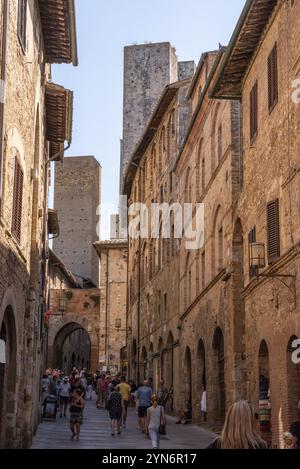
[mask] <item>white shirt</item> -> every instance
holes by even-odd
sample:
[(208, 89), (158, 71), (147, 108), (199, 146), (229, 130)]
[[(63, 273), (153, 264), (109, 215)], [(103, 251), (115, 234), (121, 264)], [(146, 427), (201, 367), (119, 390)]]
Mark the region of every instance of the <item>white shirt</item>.
[(206, 413), (207, 411), (207, 393), (205, 390), (202, 395), (201, 404), (201, 411)]

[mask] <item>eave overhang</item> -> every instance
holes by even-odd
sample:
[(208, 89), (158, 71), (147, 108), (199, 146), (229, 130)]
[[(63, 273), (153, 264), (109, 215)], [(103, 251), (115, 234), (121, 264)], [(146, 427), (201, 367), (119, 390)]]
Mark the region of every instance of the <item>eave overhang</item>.
[(73, 110), (73, 92), (53, 83), (48, 83), (46, 86), (45, 96), (46, 118), (46, 137), (50, 144), (50, 158), (53, 159), (54, 155), (58, 155), (56, 160), (61, 160), (63, 156), (64, 145), (66, 141), (69, 146), (72, 140)]
[(39, 0), (39, 7), (44, 40), (45, 54), (46, 62), (51, 64), (70, 63), (77, 67), (78, 64), (77, 40), (76, 25), (76, 21), (75, 4), (74, 0)]
[(101, 257), (101, 253), (114, 249), (127, 249), (128, 245), (128, 240), (126, 239), (114, 239), (112, 240), (98, 241), (93, 244), (93, 246), (95, 249), (99, 257)]
[(241, 99), (242, 95), (242, 86), (243, 80), (253, 57), (259, 46), (261, 38), (273, 12), (278, 3), (278, 0), (247, 0), (241, 15), (228, 46), (224, 59), (210, 93), (210, 98), (223, 99)]
[(202, 107), (203, 103), (205, 100), (206, 96), (210, 94), (209, 91), (213, 79), (219, 66), (226, 49), (225, 47), (221, 47), (218, 52), (213, 65), (209, 74), (207, 78), (206, 83), (203, 89), (201, 94), (197, 105), (193, 114), (189, 125), (183, 141), (180, 148), (174, 165), (173, 170), (175, 172), (182, 156), (194, 126)]

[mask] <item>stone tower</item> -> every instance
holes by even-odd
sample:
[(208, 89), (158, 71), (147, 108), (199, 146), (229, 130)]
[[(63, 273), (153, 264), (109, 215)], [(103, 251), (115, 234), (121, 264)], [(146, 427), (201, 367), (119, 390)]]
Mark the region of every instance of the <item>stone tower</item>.
[(124, 48), (124, 89), (123, 118), (123, 137), (121, 143), (120, 189), (122, 189), (124, 179), (130, 158), (160, 98), (165, 87), (169, 84), (192, 76), (195, 71), (195, 61), (178, 62), (175, 48), (168, 42), (128, 46)]
[(97, 225), (100, 221), (97, 213), (97, 209), (100, 203), (101, 193), (101, 167), (98, 161), (92, 156), (82, 156), (80, 157), (66, 157), (62, 164), (56, 164), (55, 173), (54, 206), (58, 213), (60, 229), (60, 236), (54, 240), (53, 248), (55, 252), (66, 265), (71, 272), (77, 277), (84, 287), (94, 286), (99, 287), (99, 259), (92, 244), (99, 240), (97, 229)]
[(124, 92), (123, 115), (123, 138), (121, 144), (121, 160), (120, 183), (122, 188), (123, 181), (129, 160), (132, 153), (141, 136), (144, 129), (166, 85), (177, 80), (178, 74), (178, 64), (175, 50), (168, 41), (164, 43), (135, 45), (124, 48)]

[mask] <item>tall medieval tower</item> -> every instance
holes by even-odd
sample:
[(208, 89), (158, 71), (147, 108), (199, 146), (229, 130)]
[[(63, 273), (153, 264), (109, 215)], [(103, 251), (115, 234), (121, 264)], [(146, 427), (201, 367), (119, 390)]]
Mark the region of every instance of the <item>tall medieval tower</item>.
[(178, 63), (175, 50), (168, 41), (164, 43), (135, 45), (124, 48), (124, 92), (123, 115), (123, 138), (121, 144), (121, 161), (120, 182), (121, 190), (128, 166), (130, 158), (151, 116), (166, 85), (177, 81), (178, 77)]
[(99, 258), (93, 246), (94, 243), (99, 240), (99, 234), (97, 234), (97, 226), (99, 222), (99, 215), (97, 212), (101, 197), (101, 167), (98, 161), (92, 156), (83, 156), (79, 157), (65, 157), (63, 164), (56, 165), (55, 174), (54, 206), (58, 213), (60, 232), (60, 236), (55, 240), (53, 245), (54, 251), (72, 273), (76, 276), (83, 287), (99, 286)]

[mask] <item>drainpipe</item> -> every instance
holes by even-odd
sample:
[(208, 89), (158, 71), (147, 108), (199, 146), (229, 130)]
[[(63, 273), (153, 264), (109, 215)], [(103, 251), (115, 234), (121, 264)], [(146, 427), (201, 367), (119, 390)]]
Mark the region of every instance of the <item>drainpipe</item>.
[(2, 178), (3, 170), (4, 142), (4, 135), (5, 113), (5, 92), (6, 76), (7, 54), (8, 23), (9, 9), (9, 0), (4, 0), (3, 19), (2, 47), (1, 54), (1, 63), (0, 78), (2, 82), (2, 91), (3, 95), (0, 104), (0, 210), (2, 207), (2, 200), (3, 182)]

